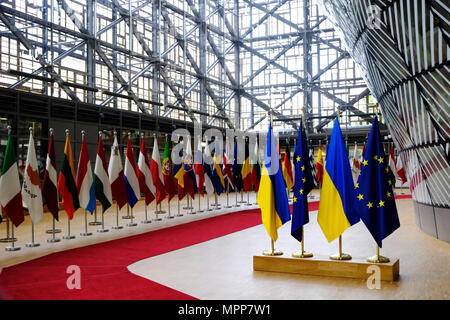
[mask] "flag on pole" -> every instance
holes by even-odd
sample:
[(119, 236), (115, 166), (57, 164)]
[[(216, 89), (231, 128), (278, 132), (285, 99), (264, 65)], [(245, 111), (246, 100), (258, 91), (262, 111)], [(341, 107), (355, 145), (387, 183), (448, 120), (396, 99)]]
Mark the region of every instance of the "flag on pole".
[(262, 217), (262, 221), (268, 234), (274, 242), (278, 239), (277, 229), (290, 220), (290, 213), (287, 195), (285, 191), (286, 187), (279, 164), (280, 162), (278, 155), (276, 144), (272, 129), (272, 124), (270, 123), (268, 132), (266, 148), (263, 166), (262, 168), (260, 188), (257, 197), (257, 202), (260, 206)]
[(237, 150), (237, 142), (236, 140), (234, 147), (234, 153), (232, 169), (233, 176), (233, 180), (236, 191), (240, 192), (243, 188), (243, 183), (241, 169), (242, 171), (242, 165), (238, 163)]
[(96, 205), (95, 190), (93, 180), (91, 165), (86, 142), (84, 135), (83, 134), (81, 150), (79, 159), (76, 180), (76, 182), (80, 206), (92, 214), (95, 210)]
[(354, 204), (355, 210), (358, 214), (381, 249), (382, 241), (400, 226), (393, 190), (394, 181), (389, 177), (390, 173), (390, 166), (386, 163), (386, 159), (379, 130), (377, 117), (375, 116), (370, 134), (368, 139), (367, 146), (359, 178), (355, 187), (357, 196)]
[(312, 171), (308, 149), (306, 135), (303, 126), (303, 121), (301, 121), (298, 136), (296, 150), (296, 158), (294, 159), (295, 165), (295, 178), (294, 193), (292, 214), (291, 235), (300, 242), (302, 241), (302, 226), (309, 222), (309, 214), (307, 197), (309, 193), (315, 186)]
[(324, 170), (323, 162), (322, 149), (320, 145), (319, 147), (316, 164), (317, 176), (316, 175), (318, 183), (321, 185), (323, 184), (323, 168)]
[(177, 184), (178, 200), (182, 200), (186, 193), (185, 194), (184, 187), (184, 156), (185, 155), (181, 156), (181, 163), (179, 164), (174, 164), (173, 172), (174, 176), (175, 177), (173, 178), (177, 180)]
[[(313, 181), (313, 185), (314, 187), (318, 186), (318, 182), (317, 177), (316, 170), (314, 162), (314, 150), (312, 146), (310, 144), (309, 149), (309, 155), (310, 167)], [(295, 179), (294, 180), (295, 182)]]
[(156, 135), (154, 138), (154, 144), (150, 169), (151, 169), (151, 174), (153, 178), (153, 183), (156, 188), (156, 198), (157, 204), (161, 203), (166, 196), (166, 190), (163, 182), (164, 180), (162, 173), (162, 170), (159, 149)]
[(292, 167), (290, 159), (290, 154), (289, 141), (286, 146), (286, 147), (283, 164), (282, 163), (283, 177), (284, 179), (288, 190), (291, 190), (294, 185), (293, 173), (292, 172)]
[(135, 159), (130, 137), (128, 137), (127, 148), (126, 153), (124, 173), (124, 177), (125, 181), (126, 191), (128, 202), (132, 209), (140, 198), (140, 194), (139, 181), (137, 177), (137, 173)]
[(358, 177), (360, 173), (361, 166), (361, 162), (359, 161), (357, 144), (355, 142), (353, 157), (351, 168), (352, 172), (352, 175), (354, 183), (356, 183), (358, 179)]
[(224, 179), (222, 173), (222, 169), (220, 166), (221, 159), (221, 155), (219, 153), (219, 145), (217, 140), (216, 139), (215, 145), (213, 162), (212, 179), (212, 180), (216, 194), (219, 195), (224, 191), (225, 187)]
[(399, 154), (397, 158), (396, 165), (396, 171), (401, 180), (401, 183), (402, 185), (407, 182), (407, 179), (405, 174), (405, 170), (403, 166), (403, 161)]
[[(205, 187), (206, 193), (211, 196), (214, 192), (213, 177), (212, 169), (211, 165), (206, 162), (203, 163), (203, 164), (205, 176)], [(209, 144), (206, 144), (205, 149), (205, 154), (209, 157), (207, 158), (211, 157), (211, 153), (209, 148)]]
[(261, 178), (261, 171), (259, 161), (258, 144), (256, 141), (255, 145), (252, 162), (252, 176), (255, 193), (259, 191), (259, 186)]
[(198, 145), (196, 156), (195, 168), (196, 180), (198, 188), (198, 191), (200, 195), (204, 196), (205, 190), (205, 179), (203, 163), (203, 159), (202, 148), (200, 139), (199, 138)]
[(225, 180), (226, 178), (231, 188), (234, 188), (233, 174), (232, 169), (233, 161), (233, 157), (231, 154), (230, 145), (228, 139), (226, 139), (225, 151), (224, 155), (223, 174)]
[(394, 149), (393, 145), (391, 145), (389, 157), (389, 162), (390, 172), (394, 175), (394, 179), (401, 179), (397, 172), (396, 167), (396, 162), (394, 153)]
[(42, 187), (42, 195), (45, 200), (48, 209), (56, 220), (59, 220), (59, 211), (57, 191), (57, 181), (56, 160), (54, 146), (54, 141), (53, 134), (51, 134), (50, 137), (47, 156), (43, 182)]
[(241, 171), (243, 183), (243, 188), (245, 192), (247, 192), (251, 190), (252, 186), (252, 181), (250, 160), (249, 149), (249, 142), (247, 139), (245, 142), (245, 156), (244, 163), (243, 163)]
[(103, 213), (111, 206), (113, 202), (112, 197), (112, 192), (108, 174), (104, 149), (101, 136), (100, 135), (99, 139), (95, 165), (94, 169), (93, 184), (94, 184), (95, 196), (99, 201), (102, 205)]
[(193, 160), (191, 144), (190, 138), (189, 136), (186, 142), (186, 152), (184, 160), (184, 191), (191, 196), (192, 199), (195, 199), (195, 194), (197, 191), (196, 179), (195, 174), (193, 168)]
[(27, 208), (33, 223), (36, 224), (42, 219), (43, 215), (43, 208), (42, 195), (40, 187), (40, 179), (37, 162), (34, 141), (32, 132), (30, 129), (30, 133), (27, 156), (25, 166), (22, 188), (22, 198), (23, 206)]
[(332, 241), (338, 237), (349, 227), (359, 221), (359, 216), (355, 211), (353, 205), (355, 197), (355, 190), (347, 151), (338, 120), (336, 117), (328, 149), (325, 168), (324, 167), (323, 183), (321, 191), (318, 215), (318, 222), (328, 242)]
[(163, 157), (162, 168), (163, 177), (164, 181), (164, 185), (167, 193), (169, 203), (174, 196), (176, 192), (176, 189), (175, 180), (173, 176), (173, 165), (171, 159), (171, 150), (170, 146), (171, 142), (168, 140), (166, 140)]
[(78, 191), (75, 178), (75, 174), (71, 146), (69, 136), (67, 133), (66, 138), (65, 148), (58, 180), (58, 190), (62, 198), (63, 207), (67, 214), (71, 221), (74, 213), (80, 206), (78, 195)]
[(121, 158), (119, 147), (116, 136), (115, 134), (113, 145), (111, 150), (111, 154), (109, 164), (108, 171), (110, 183), (111, 185), (112, 195), (116, 201), (120, 210), (127, 202), (127, 194), (126, 187), (124, 179), (124, 175)]
[(153, 180), (150, 168), (150, 164), (145, 146), (144, 138), (142, 136), (141, 140), (140, 153), (139, 152), (137, 171), (137, 176), (138, 178), (140, 191), (144, 194), (145, 200), (145, 205), (147, 206), (155, 199), (156, 193), (156, 189), (153, 183)]
[(22, 205), (22, 199), (18, 168), (16, 158), (14, 143), (11, 134), (8, 134), (8, 138), (0, 179), (0, 204), (2, 205), (3, 209), (17, 228), (24, 220), (24, 213)]

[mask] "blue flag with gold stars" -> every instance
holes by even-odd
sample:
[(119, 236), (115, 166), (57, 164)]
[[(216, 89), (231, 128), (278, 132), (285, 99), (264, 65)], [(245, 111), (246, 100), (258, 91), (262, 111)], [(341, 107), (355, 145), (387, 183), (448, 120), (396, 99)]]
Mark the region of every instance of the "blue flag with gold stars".
[(306, 135), (303, 128), (303, 124), (301, 120), (297, 143), (294, 161), (295, 165), (295, 177), (294, 192), (291, 229), (291, 235), (300, 242), (302, 241), (302, 226), (309, 222), (307, 195), (314, 187), (314, 183), (310, 161)]
[(382, 247), (382, 241), (400, 226), (397, 210), (394, 197), (393, 186), (395, 182), (391, 177), (388, 161), (385, 155), (380, 134), (377, 117), (375, 116), (361, 166), (361, 172), (355, 187), (356, 194), (355, 208), (364, 223), (380, 248)]

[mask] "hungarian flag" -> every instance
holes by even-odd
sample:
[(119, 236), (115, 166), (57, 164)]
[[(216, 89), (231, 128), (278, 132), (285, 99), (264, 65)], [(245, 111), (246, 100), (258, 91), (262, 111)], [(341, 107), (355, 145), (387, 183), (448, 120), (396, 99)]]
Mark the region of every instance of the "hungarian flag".
[(153, 183), (153, 180), (150, 169), (150, 164), (145, 147), (144, 138), (142, 138), (141, 141), (140, 151), (138, 161), (137, 174), (139, 182), (140, 190), (144, 195), (147, 207), (155, 198), (156, 193), (156, 189)]
[(27, 157), (25, 165), (23, 181), (22, 188), (22, 196), (23, 206), (27, 208), (33, 223), (36, 224), (42, 219), (43, 215), (43, 208), (42, 195), (40, 187), (40, 179), (36, 156), (33, 136), (30, 130), (30, 135), (28, 147)]
[(166, 196), (166, 191), (165, 186), (163, 182), (162, 168), (161, 166), (160, 155), (156, 135), (154, 138), (154, 145), (152, 154), (151, 167), (150, 167), (154, 185), (155, 185), (156, 189), (156, 194), (157, 204), (159, 204)]
[(137, 177), (137, 173), (135, 160), (132, 146), (130, 137), (128, 138), (126, 154), (125, 162), (124, 175), (125, 182), (126, 188), (126, 192), (129, 205), (133, 208), (139, 199), (140, 197), (140, 193), (139, 182)]
[(259, 185), (261, 178), (261, 170), (260, 166), (258, 162), (258, 144), (256, 141), (255, 145), (254, 154), (253, 152), (252, 169), (252, 175), (255, 192), (258, 192), (259, 190)]
[(320, 185), (322, 185), (323, 179), (323, 167), (324, 169), (323, 162), (322, 149), (320, 145), (319, 147), (316, 164), (316, 168), (317, 172), (316, 173), (317, 175), (317, 179)]
[(396, 166), (396, 171), (402, 182), (402, 184), (406, 183), (407, 181), (406, 175), (404, 170), (402, 158), (398, 154)]
[(223, 171), (223, 175), (225, 179), (227, 179), (228, 182), (232, 189), (233, 187), (234, 189), (233, 172), (232, 174), (233, 157), (231, 154), (229, 142), (227, 138), (226, 143), (224, 157)]
[(75, 178), (75, 174), (71, 146), (69, 137), (67, 134), (66, 140), (62, 162), (58, 182), (58, 190), (61, 195), (63, 207), (67, 214), (70, 220), (72, 220), (74, 212), (80, 207), (76, 182)]
[(176, 190), (175, 180), (173, 176), (173, 165), (171, 159), (171, 151), (170, 144), (169, 140), (166, 140), (164, 151), (162, 166), (162, 171), (164, 180), (164, 184), (166, 191), (168, 195), (168, 201), (170, 201), (175, 196)]
[(51, 134), (49, 144), (47, 156), (46, 161), (46, 165), (42, 187), (42, 195), (46, 202), (48, 209), (56, 220), (60, 219), (59, 218), (58, 196), (57, 193), (57, 181), (56, 160), (54, 146), (54, 141), (53, 134)]
[(116, 201), (120, 210), (127, 202), (127, 196), (123, 170), (117, 137), (115, 135), (111, 153), (108, 170), (110, 184), (111, 184), (112, 195)]
[(91, 213), (91, 214), (95, 212), (96, 204), (95, 191), (93, 181), (92, 170), (85, 137), (83, 134), (81, 150), (79, 159), (78, 166), (76, 181), (80, 206)]
[(198, 192), (199, 190), (200, 195), (204, 196), (205, 190), (205, 176), (203, 164), (203, 158), (201, 142), (199, 139), (198, 146), (196, 156), (195, 168), (195, 172), (197, 180)]
[(283, 162), (282, 167), (283, 176), (288, 190), (291, 190), (294, 185), (292, 167), (290, 159), (290, 151), (289, 144), (287, 144)]
[(109, 179), (105, 157), (104, 149), (101, 137), (99, 137), (98, 150), (97, 149), (96, 161), (94, 171), (93, 181), (95, 192), (95, 197), (99, 200), (102, 205), (103, 213), (112, 205), (112, 194), (111, 185)]
[(245, 143), (245, 158), (241, 171), (244, 191), (247, 192), (251, 190), (252, 186), (252, 182), (251, 169), (249, 153), (249, 144), (247, 140)]
[(22, 200), (21, 189), (14, 145), (12, 137), (9, 133), (8, 138), (7, 145), (0, 178), (0, 203), (3, 207), (3, 209), (17, 228), (24, 220), (24, 214), (22, 204)]

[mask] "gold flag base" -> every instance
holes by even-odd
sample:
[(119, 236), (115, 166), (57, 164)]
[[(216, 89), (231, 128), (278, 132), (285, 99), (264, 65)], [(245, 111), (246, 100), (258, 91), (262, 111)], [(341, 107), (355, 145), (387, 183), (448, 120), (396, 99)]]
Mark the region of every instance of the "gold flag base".
[(263, 255), (268, 256), (278, 256), (283, 255), (283, 252), (273, 249), (275, 250), (264, 250), (262, 253)]
[(313, 257), (313, 254), (305, 251), (303, 250), (301, 250), (292, 254), (292, 257), (297, 258), (309, 258)]
[(369, 257), (366, 259), (368, 262), (375, 263), (389, 263), (390, 261), (390, 259), (386, 257), (378, 255), (373, 255), (375, 256)]
[(336, 253), (338, 254), (331, 255), (329, 258), (332, 260), (351, 260), (352, 258), (352, 256), (348, 254), (344, 253)]

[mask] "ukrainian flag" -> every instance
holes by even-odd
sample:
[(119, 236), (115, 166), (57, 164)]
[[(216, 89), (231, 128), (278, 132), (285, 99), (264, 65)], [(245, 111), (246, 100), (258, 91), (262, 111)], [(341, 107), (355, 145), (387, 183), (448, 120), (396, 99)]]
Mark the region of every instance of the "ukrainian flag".
[(326, 157), (326, 162), (323, 175), (323, 182), (321, 191), (318, 215), (318, 222), (326, 238), (330, 242), (339, 237), (346, 229), (360, 220), (358, 215), (353, 207), (355, 196), (354, 184), (346, 147), (339, 124), (338, 120), (336, 117)]
[(257, 198), (257, 202), (260, 207), (262, 215), (262, 220), (267, 232), (274, 242), (278, 239), (277, 229), (290, 220), (290, 213), (285, 183), (280, 166), (280, 161), (278, 157), (277, 147), (275, 139), (273, 135), (271, 122), (270, 123), (263, 166), (261, 176), (261, 180)]

